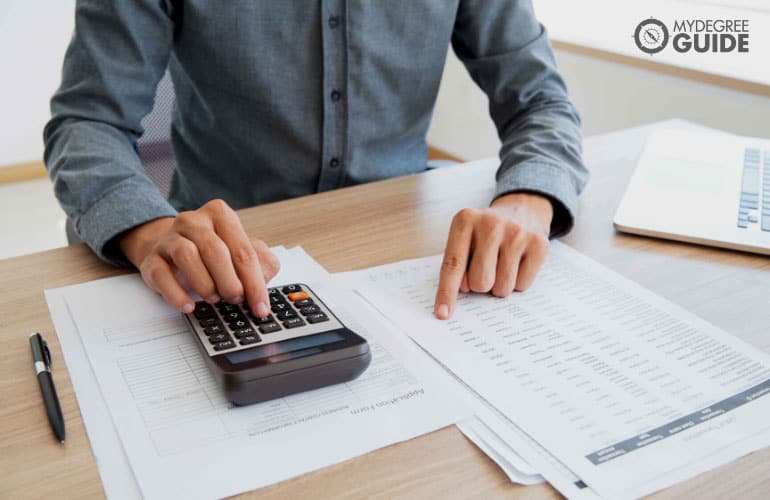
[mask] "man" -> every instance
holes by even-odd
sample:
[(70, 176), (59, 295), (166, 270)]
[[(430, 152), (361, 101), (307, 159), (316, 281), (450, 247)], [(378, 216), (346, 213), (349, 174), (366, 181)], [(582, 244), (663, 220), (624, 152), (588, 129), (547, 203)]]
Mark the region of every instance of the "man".
[[(269, 313), (266, 284), (278, 270), (278, 262), (263, 242), (246, 234), (234, 209), (424, 170), (427, 164), (425, 139), (449, 43), (489, 98), (490, 111), (503, 143), (495, 197), (489, 207), (461, 210), (451, 224), (434, 312), (442, 320), (451, 316), (459, 290), (505, 295), (528, 288), (546, 257), (548, 236), (562, 235), (572, 227), (578, 195), (588, 176), (580, 160), (579, 120), (556, 69), (546, 35), (534, 17), (530, 0), (262, 0), (217, 2), (201, 0), (81, 0), (77, 3), (75, 32), (65, 59), (62, 84), (52, 100), (52, 118), (45, 130), (45, 158), (57, 196), (80, 236), (108, 263), (136, 265), (146, 283), (183, 313), (194, 309), (191, 291), (210, 301), (244, 302), (260, 317)], [(171, 134), (178, 164), (169, 201), (165, 200), (145, 174), (134, 147), (141, 132), (140, 120), (152, 109), (155, 87), (168, 66), (177, 93)]]

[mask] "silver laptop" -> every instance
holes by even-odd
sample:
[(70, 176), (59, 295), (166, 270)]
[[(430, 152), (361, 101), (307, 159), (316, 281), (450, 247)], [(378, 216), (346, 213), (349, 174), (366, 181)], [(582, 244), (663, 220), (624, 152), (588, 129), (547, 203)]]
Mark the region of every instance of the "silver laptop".
[(657, 128), (650, 136), (613, 221), (616, 229), (625, 232), (746, 251), (770, 255), (770, 140), (742, 137), (709, 131), (699, 132)]

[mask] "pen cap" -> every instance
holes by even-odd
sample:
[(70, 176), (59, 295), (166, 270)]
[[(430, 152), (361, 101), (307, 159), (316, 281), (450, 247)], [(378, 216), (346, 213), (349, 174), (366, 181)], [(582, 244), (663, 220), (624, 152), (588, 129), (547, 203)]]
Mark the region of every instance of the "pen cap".
[(47, 366), (50, 361), (50, 352), (47, 352), (48, 350), (42, 337), (39, 333), (35, 333), (29, 336), (29, 341), (31, 346), (33, 358), (35, 362), (43, 362)]

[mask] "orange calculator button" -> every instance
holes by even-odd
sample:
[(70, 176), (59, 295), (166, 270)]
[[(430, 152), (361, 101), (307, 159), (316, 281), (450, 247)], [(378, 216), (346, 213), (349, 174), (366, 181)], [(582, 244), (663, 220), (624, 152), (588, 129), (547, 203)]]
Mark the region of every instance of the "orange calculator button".
[(294, 292), (287, 294), (288, 298), (292, 301), (302, 300), (305, 299), (309, 298), (309, 295), (304, 291), (297, 291), (299, 292)]

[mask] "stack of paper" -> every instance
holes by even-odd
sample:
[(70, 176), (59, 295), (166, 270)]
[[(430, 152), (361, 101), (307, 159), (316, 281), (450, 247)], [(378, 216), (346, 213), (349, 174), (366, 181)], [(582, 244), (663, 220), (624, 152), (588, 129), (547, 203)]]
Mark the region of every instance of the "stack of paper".
[(476, 395), (476, 420), (462, 422), (461, 428), (502, 465), (522, 458), (569, 498), (638, 497), (678, 482), (770, 444), (770, 357), (565, 246), (555, 243), (535, 284), (529, 291), (502, 299), (476, 294), (462, 294), (452, 319), (442, 323), (431, 314), (442, 256), (407, 261), (348, 274), (348, 281), (377, 308)]
[(440, 322), (432, 314), (441, 256), (412, 260), (331, 277), (301, 249), (276, 249), (283, 268), (273, 283), (307, 282), (350, 328), (368, 339), (374, 355), (371, 367), (356, 381), (243, 408), (232, 408), (220, 395), (181, 317), (144, 286), (138, 276), (125, 276), (49, 291), (46, 295), (106, 491), (109, 497), (221, 497), (271, 484), (454, 423), (516, 482), (530, 484), (547, 480), (568, 497), (581, 499), (637, 497), (653, 492), (770, 444), (770, 396), (770, 357), (557, 242), (535, 284), (529, 291), (502, 299), (476, 294), (461, 295), (453, 318)]
[(137, 275), (112, 278), (45, 292), (108, 498), (163, 498), (207, 498), (222, 497), (261, 487), (444, 427), (469, 416), (442, 384), (428, 377), (433, 363), (412, 343), (367, 320), (368, 306), (356, 296), (333, 289), (324, 270), (300, 251), (275, 250), (283, 265), (275, 283), (305, 282), (311, 286), (347, 326), (368, 339), (374, 357), (368, 370), (355, 381), (251, 406), (234, 408), (223, 399), (182, 317), (145, 286)]

